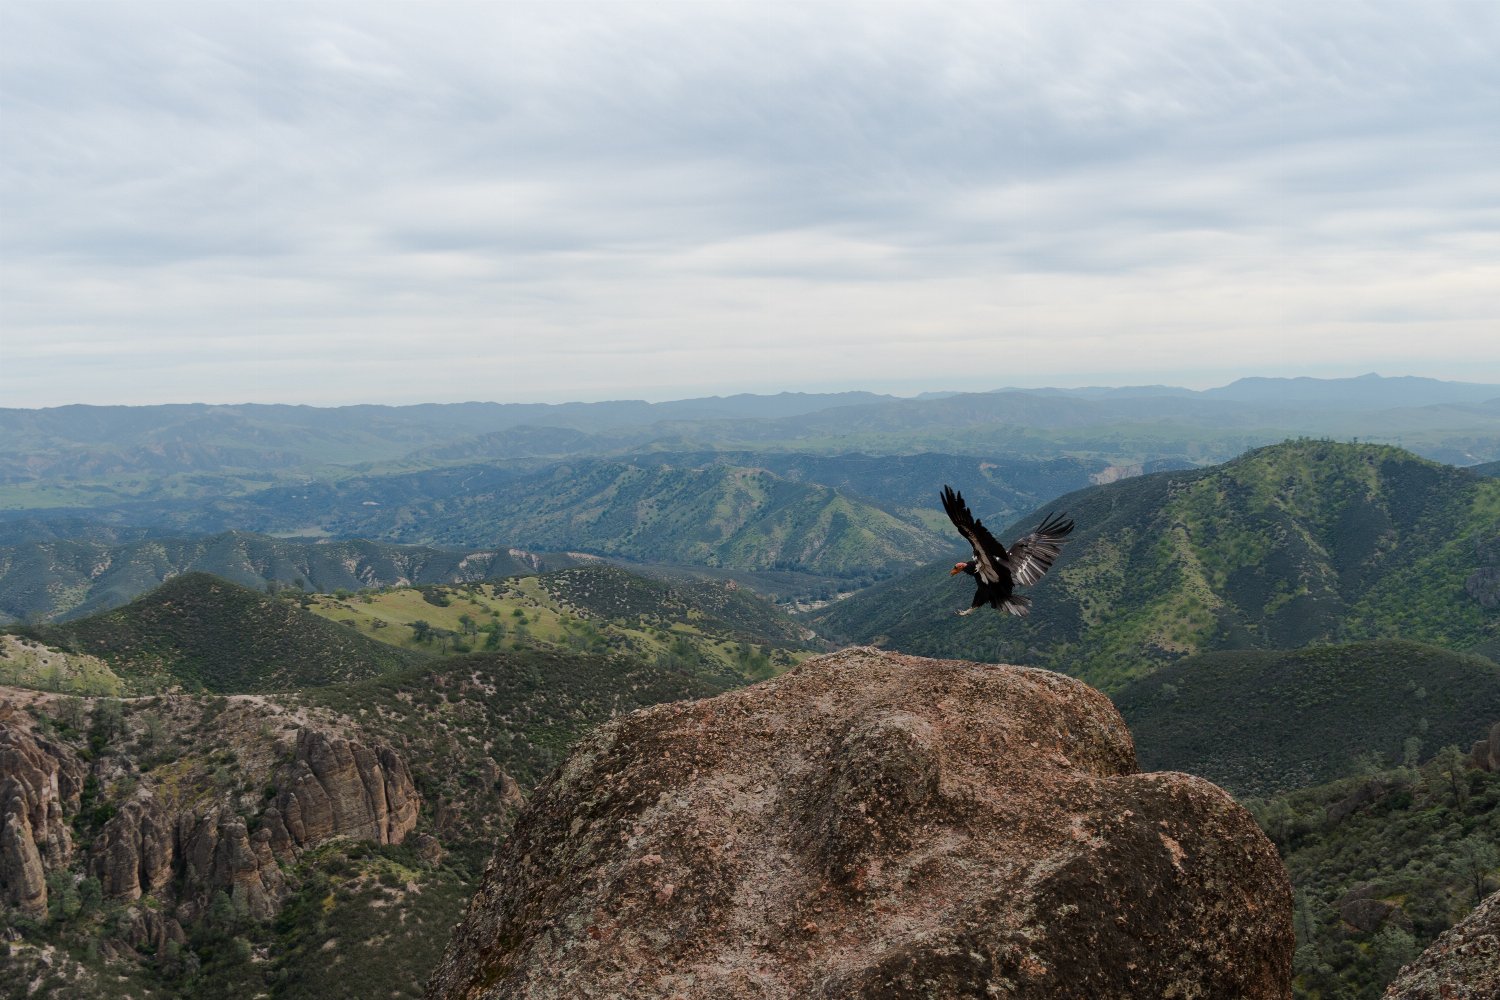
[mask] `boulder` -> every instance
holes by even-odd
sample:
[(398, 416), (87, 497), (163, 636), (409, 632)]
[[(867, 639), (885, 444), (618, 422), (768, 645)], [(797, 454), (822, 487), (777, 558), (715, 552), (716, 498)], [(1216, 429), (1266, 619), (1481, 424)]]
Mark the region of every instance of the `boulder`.
[(1293, 947), (1291, 887), (1275, 850), (1247, 812), (1216, 786), (1184, 774), (1138, 774), (1130, 735), (1108, 698), (1076, 680), (1038, 669), (924, 659), (858, 648), (810, 660), (776, 680), (702, 701), (657, 706), (597, 729), (534, 793), (496, 857), (428, 986), (428, 1000), (616, 997), (651, 998), (1184, 997), (1289, 998)]
[(1489, 896), (1463, 920), (1443, 934), (1412, 963), (1403, 968), (1384, 993), (1384, 1000), (1493, 1000), (1500, 995), (1500, 892)]

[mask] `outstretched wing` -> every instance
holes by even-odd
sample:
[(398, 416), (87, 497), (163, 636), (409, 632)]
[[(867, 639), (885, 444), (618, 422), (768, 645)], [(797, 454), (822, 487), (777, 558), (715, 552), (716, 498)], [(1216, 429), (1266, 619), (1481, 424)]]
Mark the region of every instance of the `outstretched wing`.
[(1016, 583), (1025, 586), (1033, 585), (1044, 576), (1060, 553), (1062, 545), (1075, 526), (1073, 521), (1061, 515), (1050, 515), (1031, 533), (1023, 537), (1010, 547), (1008, 554), (1011, 572)]
[(975, 556), (977, 575), (984, 583), (994, 584), (1010, 576), (1009, 558), (1005, 549), (978, 520), (973, 517), (961, 495), (945, 485), (943, 489), (942, 498), (945, 511), (961, 535), (970, 542)]

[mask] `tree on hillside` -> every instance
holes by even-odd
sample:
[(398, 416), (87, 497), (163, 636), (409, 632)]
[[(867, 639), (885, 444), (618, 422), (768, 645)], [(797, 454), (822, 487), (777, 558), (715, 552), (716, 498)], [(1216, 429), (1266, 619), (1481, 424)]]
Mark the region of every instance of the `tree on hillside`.
[(1446, 793), (1455, 809), (1462, 808), (1468, 797), (1468, 787), (1465, 774), (1468, 767), (1468, 758), (1457, 746), (1451, 744), (1442, 748), (1429, 764), (1426, 770), (1426, 777), (1429, 787), (1436, 793)]
[(1475, 833), (1460, 841), (1455, 852), (1455, 870), (1474, 893), (1476, 906), (1488, 893), (1489, 872), (1500, 866), (1500, 852), (1493, 841), (1483, 834)]

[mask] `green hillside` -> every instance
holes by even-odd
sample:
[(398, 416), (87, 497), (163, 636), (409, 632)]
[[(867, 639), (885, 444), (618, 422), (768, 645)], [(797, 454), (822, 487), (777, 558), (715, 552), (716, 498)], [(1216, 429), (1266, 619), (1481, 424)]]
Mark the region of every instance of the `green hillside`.
[(1419, 766), (1382, 770), (1247, 804), (1280, 851), (1294, 885), (1297, 944), (1294, 960), (1295, 1000), (1377, 1000), (1396, 972), (1496, 887), (1500, 870), (1500, 776), (1464, 766), (1463, 755), (1451, 749)]
[(373, 677), (421, 662), (421, 654), (392, 648), (307, 612), (294, 602), (270, 597), (201, 572), (182, 575), (120, 609), (67, 623), (23, 630), (48, 645), (99, 657), (134, 690), (147, 691), (176, 687), (224, 693), (290, 690)]
[(309, 610), (370, 638), (414, 652), (436, 653), (528, 649), (626, 654), (721, 685), (768, 677), (806, 657), (814, 646), (800, 625), (764, 598), (736, 587), (692, 581), (668, 583), (602, 564), (538, 575), (451, 587), (396, 588), (353, 595), (315, 595), (303, 602)]
[(917, 565), (952, 547), (944, 536), (904, 520), (866, 500), (814, 483), (788, 481), (765, 470), (721, 465), (643, 465), (581, 458), (537, 471), (491, 465), (457, 466), (396, 475), (362, 476), (269, 489), (245, 496), (208, 502), (148, 503), (103, 512), (110, 517), (182, 536), (233, 530), (368, 539), (409, 544), (488, 548), (510, 545), (545, 551), (578, 551), (642, 562), (789, 571), (867, 582)]
[(323, 525), (334, 533), (433, 544), (463, 545), (501, 537), (532, 548), (583, 551), (650, 562), (671, 562), (743, 569), (781, 569), (853, 577), (885, 574), (914, 566), (950, 548), (942, 536), (904, 522), (872, 504), (820, 485), (790, 482), (762, 470), (721, 466), (699, 467), (659, 466), (648, 468), (623, 463), (586, 461), (558, 466), (543, 473), (495, 485), (490, 489), (349, 512)]
[[(1198, 471), (1161, 473), (1078, 491), (1046, 506), (1073, 516), (1080, 527), (1051, 574), (1033, 590), (1035, 614), (1025, 622), (989, 614), (952, 618), (971, 596), (965, 582), (948, 579), (946, 566), (937, 563), (839, 603), (819, 615), (820, 631), (860, 641), (878, 641), (907, 652), (1041, 663), (1111, 689), (1182, 656), (1211, 649), (1290, 648), (1322, 642), (1398, 636), (1464, 650), (1495, 639), (1500, 618), (1500, 483), (1383, 446), (1296, 441), (1259, 449), (1226, 464)], [(1007, 540), (1033, 527), (1037, 514), (1000, 533)]]
[(965, 494), (974, 509), (986, 516), (1007, 519), (1030, 510), (1048, 499), (1099, 482), (1156, 470), (1153, 465), (1112, 466), (1101, 460), (1066, 457), (1037, 459), (991, 454), (983, 456), (926, 452), (898, 455), (854, 453), (823, 455), (778, 451), (732, 451), (683, 454), (668, 452), (632, 456), (631, 461), (642, 465), (723, 465), (765, 469), (790, 481), (820, 484), (869, 501), (916, 523), (945, 533), (947, 521), (933, 503), (939, 483), (966, 482)]
[(37, 621), (74, 618), (118, 607), (176, 575), (201, 571), (258, 590), (269, 584), (321, 592), (413, 584), (464, 582), (571, 565), (577, 560), (554, 554), (541, 555), (504, 546), (462, 549), (394, 545), (355, 539), (312, 542), (235, 531), (197, 538), (148, 538), (119, 542), (52, 539), (0, 547), (0, 621)]
[(1263, 795), (1327, 782), (1355, 772), (1373, 757), (1390, 762), (1449, 744), (1465, 745), (1500, 715), (1500, 666), (1490, 660), (1405, 641), (1385, 640), (1289, 651), (1217, 651), (1186, 657), (1124, 687), (1113, 697), (1133, 734), (1142, 770), (1178, 770), (1200, 775), (1238, 794)]
[(556, 599), (592, 618), (625, 620), (663, 628), (675, 623), (690, 623), (703, 632), (744, 641), (789, 646), (805, 645), (804, 629), (769, 601), (729, 581), (717, 584), (704, 581), (666, 581), (631, 573), (611, 565), (592, 565), (539, 575), (536, 582)]

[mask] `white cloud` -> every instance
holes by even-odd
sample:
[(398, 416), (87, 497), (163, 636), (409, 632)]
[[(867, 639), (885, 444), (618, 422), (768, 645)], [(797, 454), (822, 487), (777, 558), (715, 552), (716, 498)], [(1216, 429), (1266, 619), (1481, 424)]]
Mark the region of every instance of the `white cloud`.
[(1480, 3), (1019, 3), (982, 5), (45, 3), (9, 0), (0, 70), (0, 405), (253, 399), (308, 402), (588, 398), (830, 386), (879, 388), (1186, 379), (1203, 383), (1240, 374), (1383, 370), (1500, 381), (1500, 68), (1500, 6)]

